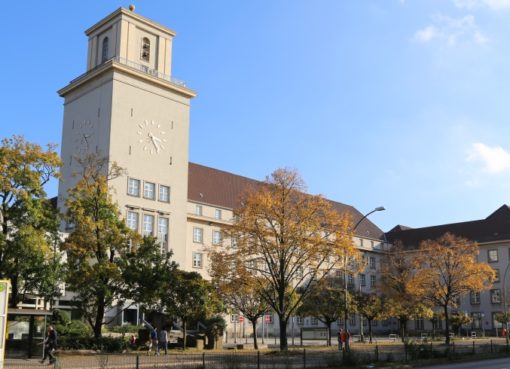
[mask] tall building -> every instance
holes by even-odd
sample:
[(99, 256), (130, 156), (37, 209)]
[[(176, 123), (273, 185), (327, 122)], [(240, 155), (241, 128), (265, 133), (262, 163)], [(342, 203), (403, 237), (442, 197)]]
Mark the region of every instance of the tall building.
[[(137, 14), (134, 10), (120, 8), (85, 31), (88, 39), (87, 71), (57, 92), (64, 98), (64, 113), (61, 152), (63, 162), (62, 179), (59, 185), (58, 204), (63, 210), (68, 189), (77, 181), (73, 174), (80, 169), (76, 158), (95, 152), (127, 170), (127, 175), (111, 181), (112, 193), (129, 227), (143, 234), (156, 236), (165, 248), (174, 252), (174, 258), (182, 269), (198, 271), (206, 278), (208, 265), (206, 248), (222, 243), (220, 228), (231, 221), (233, 209), (237, 206), (242, 192), (248, 187), (260, 183), (255, 180), (219, 170), (188, 162), (189, 122), (190, 102), (196, 93), (174, 78), (171, 69), (173, 31)], [(378, 263), (384, 249), (383, 232), (366, 217), (356, 229), (356, 242), (361, 249), (368, 254), (370, 262), (366, 275), (360, 276), (360, 287), (367, 291), (376, 289)], [(351, 206), (331, 201), (337, 211), (350, 213), (355, 223), (363, 218), (363, 214)], [(131, 310), (121, 315), (121, 321), (137, 321), (136, 313)], [(56, 307), (70, 308), (65, 295)]]
[(85, 31), (88, 39), (87, 71), (57, 92), (64, 98), (64, 113), (61, 152), (63, 166), (58, 198), (60, 208), (64, 210), (64, 202), (68, 189), (76, 182), (72, 175), (80, 169), (75, 158), (94, 152), (127, 169), (127, 176), (110, 181), (114, 196), (129, 226), (145, 235), (156, 235), (167, 249), (173, 248), (175, 260), (181, 265), (188, 265), (190, 261), (185, 249), (186, 235), (189, 123), (190, 102), (196, 93), (173, 78), (171, 70), (173, 31), (141, 16), (131, 10), (120, 8)]

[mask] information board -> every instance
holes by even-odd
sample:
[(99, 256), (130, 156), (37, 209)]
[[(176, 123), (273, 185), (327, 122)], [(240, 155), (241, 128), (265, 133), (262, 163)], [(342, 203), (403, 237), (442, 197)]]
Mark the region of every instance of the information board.
[(6, 280), (0, 280), (0, 369), (4, 368), (5, 345), (7, 326), (8, 300), (8, 297), (10, 281)]

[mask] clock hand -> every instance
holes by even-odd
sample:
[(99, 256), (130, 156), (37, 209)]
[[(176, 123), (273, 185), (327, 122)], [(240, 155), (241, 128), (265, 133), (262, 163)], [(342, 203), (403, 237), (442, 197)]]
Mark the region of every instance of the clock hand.
[(160, 147), (157, 141), (161, 141), (156, 137), (150, 132), (149, 131), (148, 135), (150, 138), (155, 147), (157, 152), (161, 151), (160, 150)]

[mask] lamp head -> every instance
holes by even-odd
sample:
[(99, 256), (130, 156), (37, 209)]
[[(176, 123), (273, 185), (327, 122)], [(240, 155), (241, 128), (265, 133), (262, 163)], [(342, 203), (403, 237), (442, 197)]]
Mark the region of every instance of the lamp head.
[(380, 206), (376, 208), (375, 207), (374, 211), (382, 211), (387, 210), (382, 206)]

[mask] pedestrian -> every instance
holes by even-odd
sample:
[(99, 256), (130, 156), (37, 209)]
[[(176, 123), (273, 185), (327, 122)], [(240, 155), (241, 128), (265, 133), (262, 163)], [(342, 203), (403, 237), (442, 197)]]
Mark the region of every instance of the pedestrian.
[(338, 332), (337, 336), (338, 342), (338, 349), (340, 352), (343, 348), (342, 339), (342, 333), (343, 329), (340, 329)]
[(340, 342), (342, 350), (345, 350), (346, 348), (346, 344), (347, 334), (345, 330), (343, 329), (341, 329), (340, 336)]
[(164, 349), (165, 355), (167, 355), (168, 343), (168, 335), (167, 331), (164, 326), (164, 328), (159, 332), (158, 342), (159, 346), (159, 349)]
[(149, 352), (151, 351), (151, 347), (154, 347), (155, 351), (155, 355), (159, 355), (158, 336), (157, 328), (155, 326), (150, 332), (150, 343)]
[(55, 355), (55, 351), (57, 347), (57, 333), (53, 326), (49, 325), (47, 329), (46, 338), (45, 336), (44, 345), (44, 356), (42, 360), (41, 359), (41, 363), (45, 362), (46, 358), (49, 358), (49, 364), (53, 364), (56, 360)]
[(346, 330), (345, 339), (345, 350), (348, 351), (350, 350), (350, 341), (351, 335), (349, 330)]

